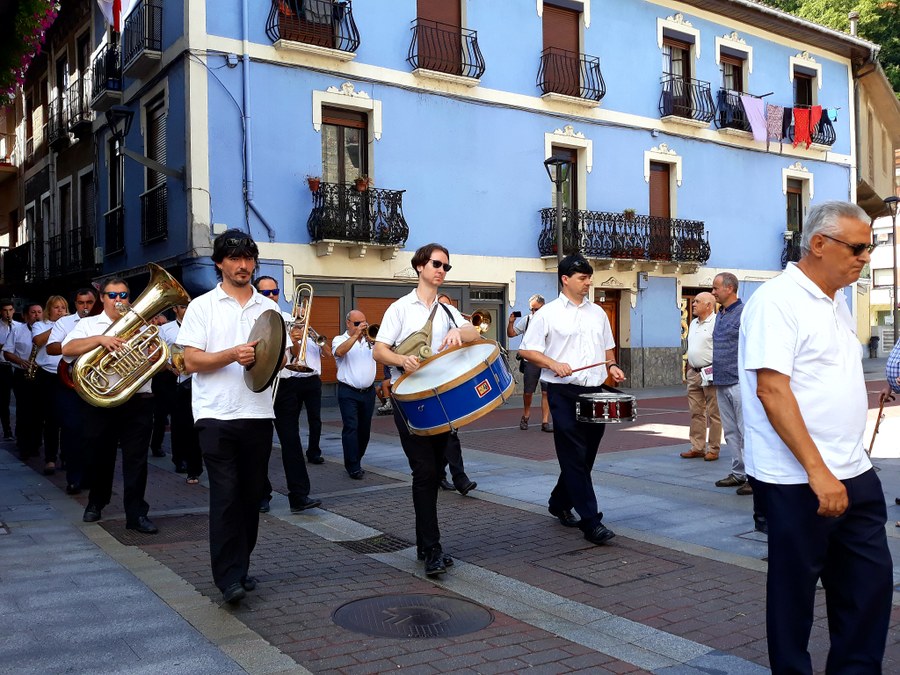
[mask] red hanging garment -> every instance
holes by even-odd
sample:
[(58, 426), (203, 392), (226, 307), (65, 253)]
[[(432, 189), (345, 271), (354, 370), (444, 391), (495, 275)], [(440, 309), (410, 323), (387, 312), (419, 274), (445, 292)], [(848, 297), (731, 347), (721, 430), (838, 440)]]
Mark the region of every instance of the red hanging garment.
[(810, 128), (810, 109), (794, 107), (793, 111), (794, 117), (794, 132), (793, 147), (797, 147), (802, 142), (806, 142), (807, 149), (811, 143)]
[(812, 135), (816, 133), (822, 114), (822, 106), (813, 106), (810, 110), (810, 119), (809, 124), (810, 134), (810, 138), (807, 142), (807, 149), (812, 141)]

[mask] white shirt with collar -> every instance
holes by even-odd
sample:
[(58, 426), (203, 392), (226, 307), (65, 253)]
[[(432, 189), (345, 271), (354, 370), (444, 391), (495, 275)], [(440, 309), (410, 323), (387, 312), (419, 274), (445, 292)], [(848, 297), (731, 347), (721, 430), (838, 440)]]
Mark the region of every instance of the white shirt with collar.
[[(31, 328), (25, 323), (15, 323), (13, 329), (9, 334), (3, 346), (3, 351), (14, 353), (20, 358), (25, 361), (29, 361), (33, 345), (33, 334)], [(21, 367), (14, 363), (12, 365), (14, 369), (23, 370)]]
[(523, 335), (526, 331), (530, 323), (534, 313), (529, 312), (527, 315), (520, 317), (514, 322), (513, 326), (514, 332), (518, 335)]
[(54, 322), (47, 344), (62, 343), (64, 339), (81, 319), (80, 315), (77, 313), (67, 315)]
[(336, 336), (332, 342), (332, 352), (335, 356), (337, 367), (337, 377), (338, 381), (356, 389), (367, 389), (373, 385), (377, 372), (377, 365), (373, 357), (373, 350), (365, 339), (356, 342), (343, 357), (336, 355), (338, 347), (351, 337), (348, 330), (344, 334)]
[(14, 320), (8, 326), (5, 321), (0, 321), (0, 364), (8, 366), (12, 364), (6, 360), (2, 352), (8, 338), (13, 331), (15, 326), (21, 323)]
[[(192, 300), (187, 309), (176, 342), (186, 347), (193, 347), (210, 353), (222, 351), (247, 342), (252, 328), (259, 316), (266, 310), (279, 311), (275, 302), (263, 296), (251, 285), (252, 295), (243, 307), (223, 290), (220, 282), (214, 289)], [(195, 421), (206, 419), (230, 420), (245, 419), (275, 419), (271, 390), (254, 393), (245, 385), (243, 367), (235, 361), (224, 367), (213, 371), (194, 373), (192, 385), (192, 408)]]
[[(558, 298), (544, 305), (532, 318), (518, 349), (537, 351), (561, 363), (568, 363), (573, 369), (606, 360), (606, 350), (614, 348), (615, 344), (608, 318), (602, 308), (585, 298), (578, 305), (561, 293)], [(557, 384), (572, 384), (589, 387), (599, 387), (606, 379), (608, 374), (606, 366), (596, 366), (563, 378), (558, 377), (549, 369), (542, 369), (541, 381)]]
[[(158, 328), (160, 336), (170, 349), (177, 343), (177, 339), (181, 324), (176, 321), (169, 321)], [(181, 383), (191, 378), (191, 374), (177, 374), (177, 382)], [(168, 362), (171, 364), (171, 357)]]
[[(408, 336), (424, 327), (432, 310), (438, 304), (437, 297), (431, 305), (427, 305), (419, 298), (416, 287), (410, 293), (398, 299), (388, 307), (383, 317), (375, 340), (393, 347), (399, 344)], [(436, 354), (444, 338), (451, 328), (470, 324), (453, 305), (444, 304), (455, 322), (455, 327), (451, 321), (447, 311), (438, 306), (433, 319), (431, 348)], [(400, 376), (400, 371), (392, 365), (391, 370), (392, 383)]]
[[(76, 339), (99, 336), (106, 332), (114, 321), (103, 311), (99, 315), (86, 317), (78, 321), (74, 327), (66, 336), (62, 342), (63, 346)], [(135, 393), (140, 393), (147, 394), (151, 393), (151, 385), (149, 380)], [(63, 357), (69, 363), (75, 361), (77, 357)], [(111, 376), (117, 381), (118, 376)]]
[(758, 369), (770, 369), (790, 377), (790, 387), (798, 403), (803, 422), (829, 470), (840, 480), (852, 478), (870, 469), (872, 465), (865, 451), (863, 438), (868, 408), (867, 394), (855, 325), (841, 291), (832, 300), (794, 263), (789, 263), (783, 274), (765, 283), (755, 291), (743, 310), (739, 347), (739, 369), (744, 425), (744, 456), (747, 473), (764, 482), (778, 484), (808, 484), (808, 474), (773, 428), (756, 394)]
[[(52, 374), (56, 374), (58, 365), (62, 357), (47, 354), (47, 346), (49, 343), (49, 335), (48, 340), (43, 347), (40, 348), (36, 356), (35, 361), (38, 367)], [(39, 321), (34, 324), (32, 328), (33, 337), (36, 337), (47, 331), (51, 331), (57, 322), (45, 321)]]
[(708, 317), (701, 321), (698, 316), (693, 319), (689, 327), (687, 342), (687, 358), (689, 366), (695, 369), (703, 368), (712, 364), (713, 346), (713, 334), (716, 314), (711, 311)]
[[(311, 337), (307, 337), (305, 361), (307, 366), (313, 370), (309, 372), (302, 372), (284, 368), (279, 372), (278, 376), (283, 379), (294, 377), (302, 378), (307, 377), (320, 376), (322, 368), (321, 363), (321, 350)], [(293, 344), (289, 334), (291, 326), (295, 320), (292, 314), (282, 311), (281, 313), (286, 322), (286, 328), (288, 331), (288, 337), (286, 345), (286, 356), (289, 364), (293, 361), (294, 357), (291, 351)]]

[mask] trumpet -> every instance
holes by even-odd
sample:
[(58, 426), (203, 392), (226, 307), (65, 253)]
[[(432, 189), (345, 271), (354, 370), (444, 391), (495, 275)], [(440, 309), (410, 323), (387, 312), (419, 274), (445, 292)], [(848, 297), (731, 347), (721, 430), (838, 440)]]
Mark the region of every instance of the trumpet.
[(316, 331), (310, 326), (308, 330), (308, 335), (320, 349), (327, 344), (327, 338)]
[(462, 316), (467, 320), (468, 320), (477, 331), (482, 334), (486, 333), (490, 328), (492, 321), (491, 315), (488, 310), (479, 309), (468, 315), (463, 313)]
[(369, 324), (366, 329), (365, 337), (369, 347), (373, 348), (376, 337), (380, 328), (380, 324)]

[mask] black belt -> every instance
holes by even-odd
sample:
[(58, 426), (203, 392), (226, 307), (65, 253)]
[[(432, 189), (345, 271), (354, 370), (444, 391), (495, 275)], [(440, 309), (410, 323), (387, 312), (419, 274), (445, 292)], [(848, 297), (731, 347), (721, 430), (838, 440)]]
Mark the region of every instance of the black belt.
[(343, 382), (339, 382), (339, 384), (350, 389), (359, 393), (366, 393), (372, 389), (374, 385), (374, 383), (365, 388), (357, 388)]
[(133, 395), (133, 398), (138, 399), (146, 399), (153, 398), (154, 395), (151, 393), (144, 393), (140, 392)]

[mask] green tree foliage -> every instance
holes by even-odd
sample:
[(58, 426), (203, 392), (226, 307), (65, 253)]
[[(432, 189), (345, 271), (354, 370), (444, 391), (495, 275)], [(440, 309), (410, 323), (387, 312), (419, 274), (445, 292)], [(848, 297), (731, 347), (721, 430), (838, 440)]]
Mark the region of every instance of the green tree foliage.
[(882, 45), (879, 59), (895, 92), (900, 92), (900, 0), (762, 0), (767, 4), (809, 20), (840, 31), (849, 32), (848, 12), (855, 10), (860, 14), (858, 31), (860, 37)]

